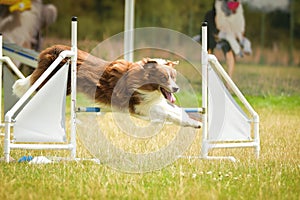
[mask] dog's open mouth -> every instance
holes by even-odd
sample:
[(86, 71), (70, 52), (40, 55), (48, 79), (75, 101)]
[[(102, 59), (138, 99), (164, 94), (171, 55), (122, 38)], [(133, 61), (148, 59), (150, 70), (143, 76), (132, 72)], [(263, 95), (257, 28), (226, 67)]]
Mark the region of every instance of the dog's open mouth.
[(174, 94), (161, 87), (160, 88), (160, 89), (164, 97), (172, 103), (174, 103), (176, 100), (175, 96), (173, 95)]

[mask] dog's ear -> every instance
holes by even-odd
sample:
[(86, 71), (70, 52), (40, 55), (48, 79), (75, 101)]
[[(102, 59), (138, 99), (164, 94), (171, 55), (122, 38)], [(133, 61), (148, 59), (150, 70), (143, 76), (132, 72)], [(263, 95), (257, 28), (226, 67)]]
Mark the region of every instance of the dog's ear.
[(170, 61), (168, 60), (166, 64), (166, 65), (174, 68), (175, 66), (179, 64), (179, 61)]

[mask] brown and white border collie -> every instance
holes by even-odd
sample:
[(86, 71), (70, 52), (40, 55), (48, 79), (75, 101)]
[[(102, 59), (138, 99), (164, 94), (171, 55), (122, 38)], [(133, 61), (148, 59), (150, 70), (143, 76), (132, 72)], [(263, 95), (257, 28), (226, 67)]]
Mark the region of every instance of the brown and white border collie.
[[(177, 62), (160, 59), (155, 59), (145, 58), (137, 62), (130, 62), (121, 59), (111, 62), (106, 61), (96, 57), (84, 51), (78, 50), (77, 71), (77, 90), (95, 101), (100, 107), (120, 112), (129, 112), (133, 115), (144, 119), (156, 121), (168, 121), (183, 126), (187, 126), (196, 128), (200, 128), (202, 123), (191, 118), (188, 115), (183, 109), (174, 104), (175, 100), (173, 93), (178, 92), (179, 88), (176, 82), (176, 71), (173, 67), (179, 63)], [(42, 51), (39, 57), (39, 61), (38, 66), (31, 75), (24, 79), (17, 80), (13, 87), (14, 94), (21, 97), (27, 90), (33, 84), (58, 56), (63, 50), (70, 50), (70, 46), (56, 45)], [(68, 79), (67, 93), (70, 94), (71, 90), (70, 85), (70, 74), (69, 72)], [(55, 73), (67, 60), (65, 59), (49, 77)], [(41, 86), (48, 80), (45, 81)]]

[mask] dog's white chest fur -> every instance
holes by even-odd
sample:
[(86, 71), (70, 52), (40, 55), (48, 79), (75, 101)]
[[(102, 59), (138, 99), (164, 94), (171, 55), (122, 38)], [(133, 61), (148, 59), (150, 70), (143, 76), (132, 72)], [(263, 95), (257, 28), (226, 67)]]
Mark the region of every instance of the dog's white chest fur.
[(142, 94), (143, 98), (143, 102), (142, 103), (135, 106), (135, 111), (136, 113), (146, 117), (149, 116), (150, 111), (154, 104), (155, 105), (162, 104), (166, 101), (164, 97), (163, 97), (159, 91), (153, 91), (149, 92), (141, 90), (138, 90), (138, 92)]

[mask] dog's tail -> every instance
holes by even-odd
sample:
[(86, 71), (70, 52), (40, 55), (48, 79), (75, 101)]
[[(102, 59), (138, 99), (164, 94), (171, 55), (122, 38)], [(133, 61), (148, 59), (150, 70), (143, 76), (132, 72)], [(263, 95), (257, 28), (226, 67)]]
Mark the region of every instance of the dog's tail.
[(30, 81), (30, 76), (28, 76), (28, 77), (24, 79), (20, 79), (15, 82), (12, 88), (13, 88), (13, 94), (19, 97), (23, 96), (25, 93), (30, 87), (31, 86)]
[[(33, 72), (31, 75), (24, 79), (20, 79), (15, 82), (12, 88), (13, 88), (13, 94), (19, 97), (23, 96), (25, 93), (31, 86), (44, 72), (59, 55), (62, 51), (66, 50), (70, 50), (70, 47), (62, 45), (57, 45), (50, 47), (41, 52), (39, 56), (38, 66)], [(63, 62), (58, 65), (61, 66), (67, 61), (61, 61)], [(53, 75), (57, 70), (56, 70), (51, 74)]]

